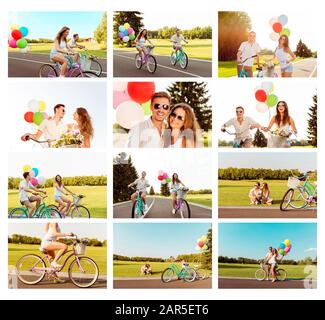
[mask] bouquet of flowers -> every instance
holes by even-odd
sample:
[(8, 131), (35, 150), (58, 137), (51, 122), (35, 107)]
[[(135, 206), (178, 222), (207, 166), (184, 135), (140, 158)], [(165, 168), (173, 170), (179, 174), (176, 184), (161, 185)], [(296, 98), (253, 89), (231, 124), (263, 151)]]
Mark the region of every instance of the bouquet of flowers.
[(62, 134), (60, 138), (57, 140), (53, 146), (55, 148), (66, 147), (64, 148), (71, 147), (76, 147), (82, 144), (83, 142), (83, 138), (80, 132), (76, 131), (74, 132), (69, 132)]

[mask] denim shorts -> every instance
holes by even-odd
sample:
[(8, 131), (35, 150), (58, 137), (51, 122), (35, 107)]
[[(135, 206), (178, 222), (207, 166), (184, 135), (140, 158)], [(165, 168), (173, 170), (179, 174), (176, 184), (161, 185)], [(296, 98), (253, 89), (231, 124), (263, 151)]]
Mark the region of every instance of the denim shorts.
[(283, 67), (281, 67), (281, 72), (291, 72), (289, 73), (293, 72), (293, 65), (294, 64), (291, 63), (287, 64)]

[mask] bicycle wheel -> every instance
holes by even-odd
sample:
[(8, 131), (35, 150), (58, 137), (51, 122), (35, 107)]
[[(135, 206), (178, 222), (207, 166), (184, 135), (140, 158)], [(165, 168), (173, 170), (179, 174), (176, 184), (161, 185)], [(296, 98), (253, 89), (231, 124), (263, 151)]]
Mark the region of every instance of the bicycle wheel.
[(71, 212), (71, 218), (90, 218), (90, 214), (89, 210), (85, 206), (79, 205), (75, 207), (74, 207)]
[(259, 269), (255, 271), (255, 276), (256, 280), (261, 281), (263, 281), (266, 277), (267, 274), (265, 270), (263, 269)]
[(98, 76), (99, 78), (102, 73), (102, 67), (100, 63), (96, 60), (95, 59), (91, 59), (90, 70), (88, 70), (92, 72), (92, 73), (96, 74), (97, 78)]
[(139, 207), (138, 201), (136, 201), (133, 203), (132, 210), (132, 218), (140, 218), (142, 217), (144, 213), (143, 210), (143, 206)]
[(291, 201), (294, 191), (293, 189), (291, 189), (287, 190), (287, 191), (283, 197), (280, 205), (280, 209), (281, 211), (285, 211), (289, 205)]
[(162, 282), (167, 283), (173, 280), (174, 276), (174, 270), (172, 268), (168, 268), (166, 269), (162, 272), (161, 279)]
[(187, 201), (183, 199), (182, 202), (182, 203), (179, 210), (181, 217), (182, 218), (186, 218), (184, 219), (191, 218), (190, 206), (189, 205)]
[(180, 67), (183, 69), (186, 69), (188, 64), (188, 57), (186, 53), (184, 51), (181, 56), (180, 62), (178, 63), (180, 63)]
[(39, 70), (39, 77), (50, 78), (58, 77), (58, 74), (56, 70), (52, 65), (48, 64), (45, 64), (41, 66)]
[(146, 62), (147, 69), (150, 73), (154, 73), (155, 72), (157, 67), (157, 63), (155, 57), (151, 55), (149, 55), (147, 59), (147, 64)]
[(287, 274), (285, 270), (283, 269), (277, 269), (276, 272), (276, 276), (277, 280), (282, 281), (286, 280)]
[(57, 209), (52, 208), (48, 208), (46, 207), (39, 213), (39, 217), (41, 218), (45, 218), (45, 219), (49, 218), (56, 219), (61, 219), (62, 217), (60, 213)]
[(39, 283), (44, 277), (46, 273), (45, 271), (46, 265), (44, 261), (40, 256), (33, 254), (29, 254), (20, 258), (16, 263), (17, 273), (19, 280), (26, 284), (33, 285)]
[(28, 218), (28, 215), (26, 211), (22, 208), (16, 208), (12, 209), (8, 215), (8, 218)]
[(309, 196), (308, 192), (304, 189), (296, 189), (294, 190), (292, 189), (293, 194), (291, 198), (291, 200), (289, 204), (292, 208), (299, 209), (305, 208), (308, 202), (307, 201), (307, 200), (309, 197)]
[(189, 268), (185, 271), (184, 280), (187, 282), (193, 282), (197, 277), (197, 276), (196, 272), (194, 268)]
[(80, 72), (80, 73), (75, 76), (77, 77), (93, 78), (98, 78), (97, 74), (94, 73), (90, 71), (84, 71)]
[(199, 280), (203, 280), (207, 278), (208, 278), (208, 274), (207, 274), (206, 270), (205, 270), (201, 268), (195, 270), (196, 272), (196, 278)]
[(141, 69), (142, 65), (142, 59), (140, 55), (141, 54), (136, 54), (135, 59), (135, 65), (137, 69)]
[(68, 271), (69, 277), (73, 284), (81, 288), (87, 288), (93, 285), (97, 281), (99, 274), (99, 270), (98, 266), (94, 260), (86, 256), (82, 256), (74, 259), (70, 265)]
[(170, 57), (171, 64), (174, 66), (176, 65), (177, 61), (177, 55), (175, 51), (173, 51)]

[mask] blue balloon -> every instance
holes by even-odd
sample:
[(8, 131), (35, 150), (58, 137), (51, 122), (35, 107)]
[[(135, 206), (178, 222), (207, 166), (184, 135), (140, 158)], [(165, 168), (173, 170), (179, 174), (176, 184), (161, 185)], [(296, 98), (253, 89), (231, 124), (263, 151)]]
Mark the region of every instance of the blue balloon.
[(20, 29), (19, 29), (22, 34), (22, 37), (26, 37), (29, 31), (27, 27), (20, 27)]
[(125, 36), (126, 36), (130, 35), (128, 34), (128, 30), (125, 29), (123, 32)]
[(120, 32), (124, 32), (126, 30), (124, 26), (120, 25), (122, 26), (119, 26), (119, 30)]
[(281, 14), (278, 18), (278, 22), (282, 24), (282, 26), (286, 25), (288, 21), (288, 17), (287, 16), (283, 14), (282, 16)]
[(32, 168), (32, 169), (34, 172), (36, 178), (37, 176), (39, 172), (40, 171), (36, 168)]
[(280, 244), (280, 249), (283, 249), (287, 246), (283, 243)]

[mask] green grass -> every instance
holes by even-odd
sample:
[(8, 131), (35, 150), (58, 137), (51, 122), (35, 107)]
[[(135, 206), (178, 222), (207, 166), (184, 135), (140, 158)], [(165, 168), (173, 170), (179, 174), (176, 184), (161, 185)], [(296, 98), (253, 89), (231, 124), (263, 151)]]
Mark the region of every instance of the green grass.
[[(189, 44), (184, 46), (184, 50), (187, 54), (189, 58), (192, 58), (208, 60), (212, 60), (212, 39), (196, 39), (194, 40), (189, 40)], [(155, 46), (153, 54), (160, 55), (170, 55), (172, 51), (172, 45), (169, 39), (152, 39), (151, 41)], [(135, 47), (130, 48), (120, 45), (114, 45), (114, 49), (119, 49), (133, 52), (137, 52)]]
[[(116, 277), (137, 277), (141, 276), (141, 272), (140, 271), (142, 266), (146, 263), (147, 263), (146, 261), (142, 262), (120, 261), (113, 260), (113, 276)], [(163, 271), (171, 265), (171, 262), (148, 262), (151, 266), (153, 272), (152, 277), (160, 277)], [(181, 270), (181, 265), (182, 264), (178, 263), (176, 264)], [(211, 275), (211, 270), (206, 270), (209, 275)], [(189, 263), (190, 267), (194, 267), (195, 264), (194, 264)], [(145, 276), (146, 278), (151, 276)]]
[[(107, 186), (68, 186), (68, 189), (77, 194), (82, 194), (86, 196), (82, 201), (81, 204), (85, 206), (89, 209), (92, 218), (107, 218), (107, 201), (106, 203), (107, 195)], [(8, 212), (17, 207), (21, 207), (18, 198), (18, 190), (8, 190)], [(44, 190), (46, 190), (48, 197), (46, 201), (47, 205), (51, 204), (55, 204), (54, 197), (54, 188), (48, 188)]]
[[(24, 255), (29, 254), (35, 254), (42, 257), (45, 255), (39, 251), (39, 245), (15, 244), (8, 244), (8, 266), (15, 266), (19, 258), (20, 258)], [(107, 247), (87, 247), (85, 255), (90, 257), (98, 264), (99, 270), (100, 275), (107, 275)], [(69, 264), (68, 262), (62, 272), (67, 272)], [(63, 263), (64, 260), (60, 260), (60, 263)], [(72, 259), (68, 260), (72, 262)]]
[(190, 202), (198, 204), (207, 206), (211, 208), (212, 206), (212, 194), (189, 194), (186, 196), (186, 200), (189, 202)]
[[(244, 264), (222, 263), (218, 263), (218, 273), (220, 277), (236, 277), (251, 278), (255, 278), (255, 272), (260, 266), (257, 264)], [(309, 273), (304, 272), (305, 265), (284, 265), (280, 264), (280, 268), (283, 268), (287, 273), (287, 278), (292, 279), (304, 279)], [(314, 275), (317, 277), (317, 274)]]

